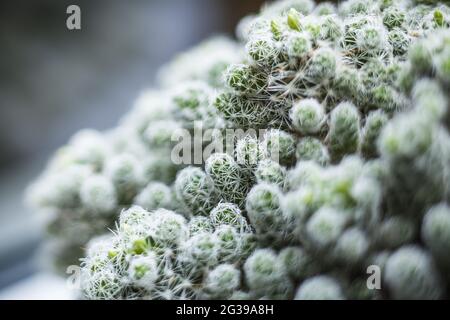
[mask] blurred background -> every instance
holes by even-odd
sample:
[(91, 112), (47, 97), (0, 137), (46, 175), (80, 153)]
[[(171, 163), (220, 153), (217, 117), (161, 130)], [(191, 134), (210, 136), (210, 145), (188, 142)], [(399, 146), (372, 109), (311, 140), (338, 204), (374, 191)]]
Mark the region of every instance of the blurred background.
[[(105, 129), (114, 126), (122, 114), (128, 110), (136, 96), (144, 89), (152, 86), (157, 69), (179, 52), (214, 34), (233, 34), (236, 23), (246, 14), (257, 11), (263, 1), (259, 0), (135, 0), (131, 1), (109, 0), (34, 0), (0, 1), (0, 258), (0, 299), (45, 298), (70, 298), (70, 293), (64, 292), (65, 285), (63, 281), (40, 270), (34, 253), (39, 246), (42, 236), (42, 227), (38, 216), (26, 208), (23, 202), (23, 193), (28, 183), (35, 178), (44, 167), (46, 160), (57, 147), (65, 143), (73, 133), (83, 128)], [(74, 3), (81, 8), (81, 30), (70, 31), (66, 27), (66, 8)]]

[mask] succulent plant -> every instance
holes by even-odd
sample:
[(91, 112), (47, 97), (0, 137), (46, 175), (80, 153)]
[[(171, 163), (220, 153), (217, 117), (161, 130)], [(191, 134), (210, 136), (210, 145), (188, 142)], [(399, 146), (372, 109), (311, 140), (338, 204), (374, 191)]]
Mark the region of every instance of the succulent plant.
[[(88, 129), (83, 130), (74, 135), (66, 146), (61, 147), (54, 155), (43, 173), (30, 187), (27, 193), (28, 200), (33, 207), (45, 212), (48, 218), (48, 229), (51, 236), (45, 245), (50, 253), (48, 259), (53, 259), (58, 272), (64, 272), (68, 265), (77, 264), (83, 254), (82, 249), (91, 238), (104, 233), (108, 228), (112, 228), (121, 211), (133, 205), (139, 205), (146, 209), (153, 210), (162, 207), (169, 209), (181, 208), (188, 211), (189, 205), (196, 209), (202, 206), (196, 202), (201, 195), (189, 194), (188, 190), (177, 192), (177, 185), (182, 184), (181, 177), (195, 178), (186, 174), (185, 164), (172, 161), (172, 151), (177, 141), (174, 135), (182, 137), (185, 132), (193, 132), (198, 119), (207, 128), (216, 128), (220, 131), (227, 126), (210, 103), (215, 95), (215, 88), (221, 87), (221, 77), (228, 64), (238, 60), (240, 56), (238, 44), (222, 36), (205, 42), (178, 57), (172, 62), (162, 68), (160, 81), (163, 88), (143, 92), (130, 111), (121, 120), (117, 127), (105, 132)], [(202, 59), (205, 55), (209, 58), (208, 62), (203, 61), (201, 71), (195, 68), (182, 68), (188, 60)], [(166, 84), (163, 76), (167, 71), (173, 75), (170, 86)], [(190, 192), (196, 192), (197, 184)], [(200, 169), (196, 168), (201, 175), (205, 175)], [(221, 53), (212, 56), (215, 51)], [(212, 180), (207, 176), (206, 181)]]
[[(43, 175), (31, 189), (30, 196), (36, 206), (53, 212), (53, 220), (49, 227), (65, 264), (69, 255), (79, 259), (81, 246), (86, 248), (82, 264), (82, 290), (85, 298), (96, 299), (436, 299), (448, 297), (450, 285), (448, 252), (450, 244), (450, 95), (450, 8), (438, 1), (377, 1), (347, 0), (338, 5), (327, 3), (316, 5), (310, 0), (280, 0), (264, 7), (259, 14), (244, 18), (237, 28), (239, 44), (221, 38), (203, 43), (161, 70), (162, 88), (143, 95), (117, 128), (105, 133), (86, 131), (76, 135), (69, 144), (58, 152)], [(174, 161), (174, 132), (186, 135), (188, 163)], [(208, 129), (217, 144), (231, 146), (233, 151), (213, 148), (195, 134), (200, 129)], [(374, 288), (368, 285), (368, 271), (373, 267), (380, 271), (380, 285)], [(116, 222), (116, 230), (113, 234), (103, 235)]]

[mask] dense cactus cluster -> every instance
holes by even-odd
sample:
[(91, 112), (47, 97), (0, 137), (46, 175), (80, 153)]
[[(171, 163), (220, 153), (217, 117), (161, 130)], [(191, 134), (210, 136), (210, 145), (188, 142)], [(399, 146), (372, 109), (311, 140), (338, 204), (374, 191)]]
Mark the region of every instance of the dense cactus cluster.
[[(108, 227), (112, 227), (122, 210), (134, 204), (150, 209), (164, 208), (171, 209), (176, 207), (172, 185), (177, 173), (183, 166), (171, 161), (171, 154), (174, 143), (171, 138), (173, 134), (183, 129), (192, 131), (197, 120), (201, 120), (204, 126), (223, 128), (224, 124), (211, 104), (216, 88), (220, 87), (220, 75), (229, 64), (239, 60), (242, 54), (236, 43), (226, 38), (214, 38), (185, 53), (166, 66), (162, 67), (162, 74), (169, 72), (173, 78), (170, 87), (162, 75), (160, 81), (163, 89), (146, 91), (137, 99), (131, 111), (123, 117), (117, 127), (106, 132), (100, 132), (89, 129), (83, 130), (73, 136), (67, 145), (58, 150), (39, 179), (29, 187), (27, 197), (32, 206), (46, 213), (48, 229), (52, 237), (44, 244), (58, 271), (64, 272), (68, 265), (77, 264), (80, 257), (84, 255), (83, 248), (93, 236), (103, 234)], [(192, 61), (206, 56), (210, 60), (201, 62), (202, 70), (198, 69), (199, 63), (185, 65), (185, 59)]]
[[(268, 5), (257, 15), (244, 18), (237, 29), (240, 44), (220, 38), (205, 43), (182, 55), (159, 73), (163, 88), (144, 94), (117, 128), (105, 133), (84, 131), (76, 135), (67, 146), (59, 151), (44, 174), (31, 189), (30, 196), (35, 204), (54, 213), (50, 229), (56, 236), (61, 258), (81, 257), (79, 250), (86, 248), (82, 263), (82, 291), (88, 299), (435, 299), (449, 297), (450, 185), (450, 8), (438, 1), (376, 1), (348, 0), (337, 6), (330, 3), (315, 4), (309, 0), (283, 0)], [(173, 133), (187, 134), (188, 161), (174, 161), (174, 154), (180, 154)], [(381, 273), (381, 287), (373, 288), (367, 285), (368, 271), (375, 266)], [(200, 129), (211, 129), (212, 146), (194, 134)], [(117, 220), (114, 234), (91, 238), (105, 232)], [(229, 130), (242, 133), (228, 139)], [(219, 148), (224, 142), (232, 151)]]
[[(403, 68), (401, 86), (410, 98), (412, 108), (404, 113), (396, 116), (386, 127), (379, 140), (379, 146), (386, 172), (383, 181), (386, 187), (386, 203), (388, 210), (409, 221), (409, 233), (416, 235), (411, 238), (420, 242), (421, 248), (410, 247), (398, 250), (388, 261), (385, 272), (394, 295), (401, 298), (420, 298), (425, 295), (434, 298), (441, 297), (446, 286), (441, 283), (449, 283), (449, 273), (450, 261), (446, 253), (450, 247), (449, 229), (450, 221), (450, 209), (448, 205), (450, 198), (450, 146), (449, 123), (450, 101), (449, 87), (450, 81), (450, 29), (444, 28), (415, 43), (410, 50), (408, 59)], [(430, 280), (421, 287), (411, 282), (409, 275), (410, 270), (417, 270), (417, 278), (431, 278), (427, 273), (432, 273), (436, 279)]]
[[(240, 210), (235, 205), (228, 203), (221, 203), (212, 210), (210, 216), (197, 216), (189, 220), (177, 213), (164, 209), (160, 209), (150, 212), (136, 206), (122, 212), (116, 234), (109, 237), (96, 238), (90, 242), (87, 248), (88, 256), (83, 263), (83, 287), (87, 298), (128, 298), (139, 297), (167, 299), (206, 298), (230, 298), (240, 287), (241, 272), (235, 265), (245, 260), (253, 249), (255, 241), (251, 230)], [(197, 283), (204, 281), (204, 287), (199, 287)], [(206, 270), (208, 271), (207, 278), (203, 279)]]

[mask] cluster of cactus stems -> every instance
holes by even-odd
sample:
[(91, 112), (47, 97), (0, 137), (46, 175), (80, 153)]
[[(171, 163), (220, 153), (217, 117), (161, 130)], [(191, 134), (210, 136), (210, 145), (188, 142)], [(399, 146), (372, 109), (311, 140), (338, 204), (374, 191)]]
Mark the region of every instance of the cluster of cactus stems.
[[(450, 288), (450, 136), (450, 8), (442, 1), (347, 0), (338, 5), (325, 2), (317, 5), (312, 0), (281, 0), (265, 6), (259, 14), (244, 18), (237, 28), (238, 42), (222, 38), (212, 39), (181, 55), (159, 72), (160, 88), (144, 93), (116, 128), (102, 133), (87, 129), (75, 135), (67, 145), (58, 151), (40, 178), (30, 187), (29, 198), (36, 207), (49, 213), (50, 247), (56, 264), (62, 267), (82, 261), (82, 293), (88, 299), (436, 299), (448, 297)], [(263, 130), (261, 135), (246, 134), (233, 140), (233, 152), (215, 151), (200, 164), (178, 164), (173, 161), (174, 131), (193, 132), (200, 126), (220, 134), (230, 130)], [(379, 267), (382, 285), (374, 289), (367, 285), (369, 266)]]

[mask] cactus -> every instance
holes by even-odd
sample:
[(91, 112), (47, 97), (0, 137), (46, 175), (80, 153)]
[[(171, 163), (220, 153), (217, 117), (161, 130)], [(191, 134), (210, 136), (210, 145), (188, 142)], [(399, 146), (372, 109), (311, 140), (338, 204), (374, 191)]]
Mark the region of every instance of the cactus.
[[(50, 227), (61, 266), (81, 256), (80, 248), (86, 248), (82, 264), (82, 293), (88, 299), (433, 299), (448, 298), (450, 287), (448, 250), (450, 238), (450, 137), (450, 89), (450, 8), (438, 1), (379, 1), (345, 0), (337, 6), (326, 2), (316, 6), (312, 0), (280, 0), (264, 7), (259, 14), (243, 18), (237, 29), (239, 42), (235, 43), (221, 38), (207, 42), (179, 57), (160, 71), (161, 88), (144, 94), (115, 129), (104, 133), (82, 131), (57, 153), (42, 176), (30, 189), (29, 196), (34, 206), (54, 212)], [(190, 160), (201, 154), (202, 162), (173, 162), (175, 144), (173, 133), (188, 134), (186, 151)], [(201, 128), (212, 130), (218, 146), (226, 142), (233, 150), (213, 149), (194, 134)], [(373, 289), (366, 285), (369, 266), (377, 266), (381, 272), (381, 287)], [(229, 130), (244, 133), (228, 138)], [(104, 235), (115, 223), (114, 234)]]

